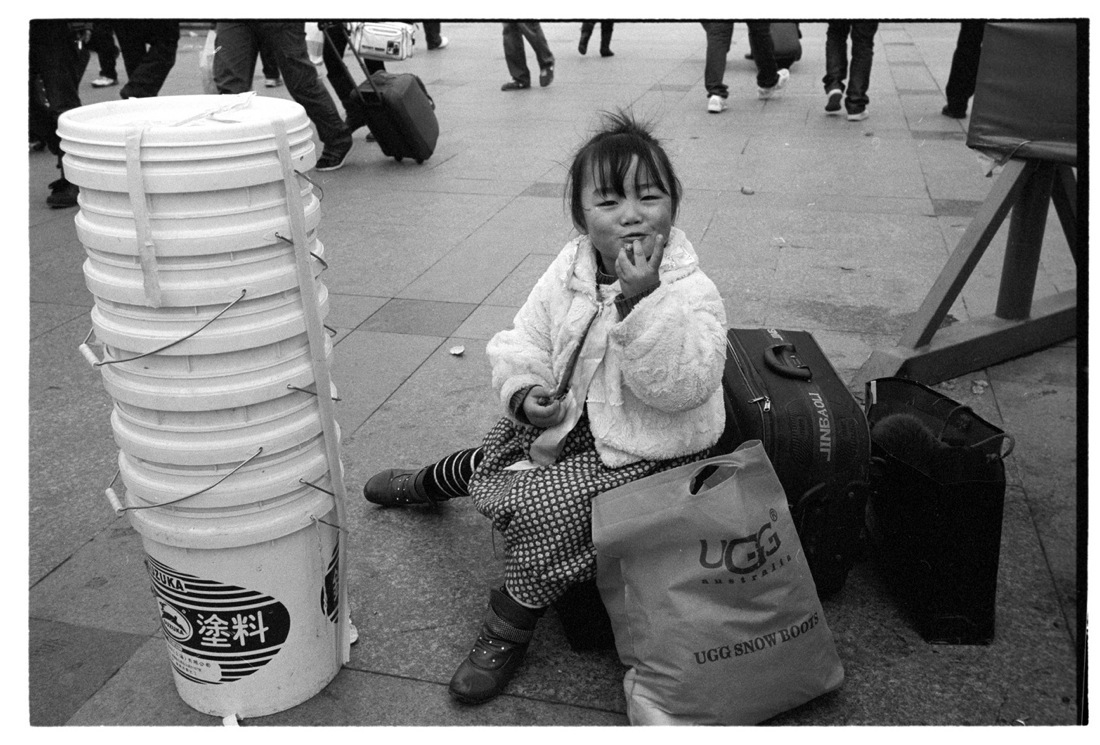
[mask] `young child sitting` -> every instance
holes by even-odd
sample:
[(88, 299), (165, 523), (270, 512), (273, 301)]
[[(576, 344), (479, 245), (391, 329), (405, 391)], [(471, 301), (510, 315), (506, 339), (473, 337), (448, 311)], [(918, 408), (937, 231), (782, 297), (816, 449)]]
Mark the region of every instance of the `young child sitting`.
[(726, 318), (723, 302), (713, 282), (699, 269), (697, 256), (683, 232), (674, 225), (682, 189), (666, 153), (649, 131), (625, 113), (606, 115), (603, 129), (576, 152), (566, 184), (567, 202), (579, 236), (568, 243), (543, 275), (514, 319), (514, 328), (496, 333), (487, 346), (493, 385), (506, 412), (478, 448), (461, 451), (416, 472), (390, 469), (374, 475), (363, 488), (367, 501), (382, 505), (434, 504), (467, 494), (505, 537), (505, 586), (490, 591), (488, 611), (472, 649), (450, 681), (450, 694), (463, 703), (482, 703), (499, 694), (520, 665), (541, 614), (571, 587), (596, 577), (596, 554), (591, 539), (591, 498), (609, 489), (707, 456), (723, 431), (725, 415), (720, 385), (725, 359)]

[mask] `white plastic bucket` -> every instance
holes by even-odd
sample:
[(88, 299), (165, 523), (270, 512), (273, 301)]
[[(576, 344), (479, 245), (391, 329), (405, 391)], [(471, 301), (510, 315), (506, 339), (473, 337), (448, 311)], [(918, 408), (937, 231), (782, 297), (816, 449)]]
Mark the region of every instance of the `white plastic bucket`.
[[(214, 306), (206, 305), (152, 309), (145, 306), (119, 303), (98, 296), (90, 316), (97, 340), (108, 345), (141, 353), (154, 352), (167, 355), (189, 355), (226, 353), (274, 343), (307, 332), (302, 294), (297, 289), (249, 300), (247, 295), (235, 302)], [(323, 283), (315, 282), (322, 321), (329, 312), (328, 290)]]
[(314, 489), (311, 495), (272, 508), (261, 506), (249, 513), (210, 521), (159, 508), (129, 511), (132, 526), (142, 537), (150, 577), (177, 690), (183, 701), (200, 712), (215, 716), (258, 717), (282, 711), (308, 700), (328, 685), (339, 671), (345, 650), (337, 649), (337, 623), (345, 609), (339, 608), (339, 530), (332, 497)]
[(264, 501), (300, 489), (307, 483), (316, 484), (329, 473), (324, 438), (320, 435), (281, 451), (270, 451), (262, 444), (256, 445), (247, 456), (237, 461), (208, 464), (188, 465), (167, 461), (152, 461), (139, 458), (120, 450), (118, 457), (119, 471), (131, 502), (140, 505), (165, 505), (174, 503), (191, 510), (229, 507)]
[(97, 103), (66, 111), (58, 120), (58, 134), (63, 144), (65, 177), (83, 189), (128, 193), (127, 138), (139, 130), (141, 173), (144, 193), (207, 192), (282, 181), (282, 168), (272, 121), (279, 119), (285, 121), (292, 165), (299, 172), (309, 171), (317, 163), (311, 126), (303, 108), (297, 103), (278, 98), (242, 94), (237, 96), (164, 96)]
[[(105, 388), (114, 399), (140, 407), (170, 411), (203, 411), (243, 406), (285, 396), (292, 387), (307, 388), (316, 380), (307, 336), (303, 334), (276, 343), (232, 353), (185, 356), (152, 355), (132, 360), (135, 353), (107, 346), (104, 361), (122, 360), (115, 364), (104, 364), (101, 368)], [(331, 359), (332, 349), (327, 333), (324, 340), (326, 361)]]
[(308, 393), (294, 391), (285, 396), (251, 405), (219, 410), (196, 412), (175, 412), (137, 407), (116, 401), (111, 420), (115, 440), (121, 450), (141, 460), (188, 465), (206, 465), (242, 461), (251, 456), (261, 444), (267, 453), (275, 453), (292, 448), (317, 436), (323, 431), (317, 399)]
[[(291, 237), (291, 230), (285, 191), (281, 182), (269, 185), (204, 193), (152, 195), (147, 198), (149, 235), (158, 257), (219, 253), (269, 245), (278, 242), (278, 236)], [(77, 235), (83, 246), (104, 252), (137, 255), (139, 251), (136, 224), (129, 195), (125, 193), (84, 190), (81, 195), (81, 208), (75, 219)], [(320, 202), (312, 192), (312, 184), (302, 178), (301, 198), (304, 206), (306, 241), (312, 243), (320, 218)]]
[[(162, 307), (218, 304), (237, 297), (243, 291), (252, 299), (300, 287), (294, 250), (291, 245), (281, 243), (234, 252), (156, 259)], [(132, 305), (148, 305), (144, 288), (144, 276), (139, 257), (124, 254), (106, 253), (86, 247), (87, 258), (83, 267), (86, 286), (93, 295)], [(308, 250), (323, 260), (324, 247), (320, 240), (315, 240)], [(323, 269), (323, 264), (313, 259), (315, 278)]]

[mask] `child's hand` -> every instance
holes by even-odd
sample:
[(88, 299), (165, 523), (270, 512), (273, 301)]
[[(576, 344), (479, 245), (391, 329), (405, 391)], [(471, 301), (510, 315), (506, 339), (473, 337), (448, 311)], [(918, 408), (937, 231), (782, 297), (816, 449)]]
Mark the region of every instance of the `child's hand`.
[(536, 427), (549, 428), (559, 423), (564, 419), (566, 412), (561, 399), (548, 400), (551, 392), (541, 386), (534, 386), (528, 393), (523, 404), (524, 412), (529, 422)]
[(630, 246), (625, 246), (620, 250), (615, 266), (623, 296), (628, 298), (646, 291), (660, 284), (659, 271), (666, 244), (666, 237), (662, 235), (649, 236), (644, 240), (634, 240)]

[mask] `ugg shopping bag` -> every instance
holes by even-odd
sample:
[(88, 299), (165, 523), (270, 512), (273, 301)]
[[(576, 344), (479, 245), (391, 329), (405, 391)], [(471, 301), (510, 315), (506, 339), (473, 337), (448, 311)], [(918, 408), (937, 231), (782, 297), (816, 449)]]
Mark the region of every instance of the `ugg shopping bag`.
[(839, 687), (845, 676), (779, 480), (759, 440), (750, 440), (731, 453), (663, 472), (601, 494), (593, 502), (593, 538), (597, 551), (597, 584), (611, 620), (620, 660), (630, 668), (623, 678), (628, 717), (632, 725), (746, 725), (758, 723)]

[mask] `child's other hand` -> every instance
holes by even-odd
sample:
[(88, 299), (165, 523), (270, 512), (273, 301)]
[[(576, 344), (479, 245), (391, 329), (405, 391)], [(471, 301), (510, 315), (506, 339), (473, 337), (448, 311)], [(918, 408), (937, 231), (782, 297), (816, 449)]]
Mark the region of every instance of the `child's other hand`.
[(628, 298), (646, 291), (660, 284), (659, 269), (666, 245), (666, 236), (659, 235), (649, 236), (642, 240), (634, 240), (630, 246), (625, 246), (620, 250), (615, 266), (623, 296)]
[(546, 401), (552, 392), (541, 386), (534, 386), (528, 393), (524, 401), (524, 412), (529, 422), (533, 425), (540, 428), (549, 428), (559, 423), (564, 419), (566, 411), (561, 399)]

